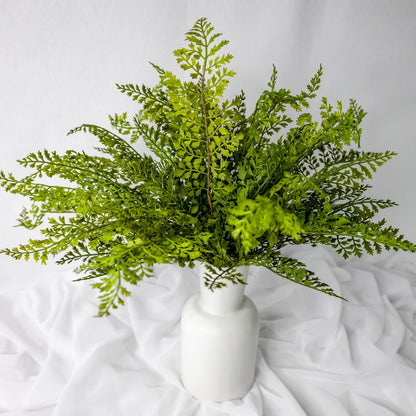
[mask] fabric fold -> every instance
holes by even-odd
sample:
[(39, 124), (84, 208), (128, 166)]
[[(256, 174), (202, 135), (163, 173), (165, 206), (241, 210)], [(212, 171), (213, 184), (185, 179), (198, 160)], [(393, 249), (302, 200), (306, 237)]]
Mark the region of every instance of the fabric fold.
[(174, 265), (155, 266), (155, 276), (132, 288), (132, 294), (124, 307), (113, 311), (109, 318), (96, 318), (97, 306), (96, 294), (87, 283), (73, 283), (70, 271), (48, 277), (26, 290), (0, 292), (0, 413), (5, 415), (72, 416), (77, 414), (127, 416), (135, 414), (169, 416), (203, 416), (248, 415), (322, 416), (366, 414), (409, 416), (416, 413), (414, 390), (416, 383), (416, 262), (413, 257), (396, 253), (368, 261), (354, 259), (342, 260), (327, 248), (289, 247), (285, 255), (295, 256), (306, 263), (321, 279), (334, 287), (348, 302), (311, 290), (278, 277), (262, 268), (251, 268), (246, 292), (258, 306), (261, 322), (260, 339), (255, 382), (244, 399), (223, 403), (202, 402), (194, 398), (183, 388), (180, 378), (180, 319), (183, 306), (189, 297), (198, 291), (197, 269), (182, 269)]

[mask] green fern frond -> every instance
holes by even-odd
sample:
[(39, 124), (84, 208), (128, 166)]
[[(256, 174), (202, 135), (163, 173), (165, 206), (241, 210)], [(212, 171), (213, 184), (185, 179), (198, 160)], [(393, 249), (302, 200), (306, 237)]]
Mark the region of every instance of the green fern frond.
[[(229, 283), (245, 283), (235, 267), (242, 265), (264, 266), (279, 276), (330, 295), (340, 297), (301, 262), (281, 255), (281, 248), (290, 244), (329, 245), (344, 257), (378, 253), (385, 249), (415, 251), (415, 246), (383, 220), (372, 221), (381, 210), (398, 205), (389, 199), (373, 198), (367, 194), (374, 173), (397, 153), (391, 151), (374, 152), (360, 151), (361, 123), (366, 114), (354, 99), (345, 106), (340, 100), (333, 106), (324, 96), (320, 104), (320, 119), (306, 111), (318, 93), (323, 74), (322, 64), (303, 90), (296, 92), (278, 86), (278, 69), (273, 65), (270, 79), (251, 113), (247, 113), (246, 97), (243, 91), (232, 99), (224, 99), (226, 88), (235, 73), (229, 65), (233, 57), (227, 50), (228, 43), (206, 18), (200, 18), (186, 34), (187, 45), (175, 50), (174, 55), (185, 79), (152, 63), (159, 80), (153, 87), (131, 83), (115, 85), (140, 106), (130, 120), (126, 112), (110, 116), (110, 130), (93, 124), (82, 124), (68, 133), (86, 132), (97, 146), (100, 156), (69, 150), (62, 154), (47, 150), (32, 153), (17, 161), (31, 173), (20, 179), (0, 171), (0, 184), (6, 191), (28, 197), (33, 204), (21, 212), (17, 225), (30, 229), (39, 229), (42, 237), (0, 252), (17, 259), (33, 260), (45, 263), (54, 256), (58, 264), (75, 264), (81, 280), (92, 281), (99, 294), (99, 316), (107, 315), (130, 295), (130, 287), (151, 276), (154, 263), (171, 263), (193, 267), (197, 261), (207, 264), (206, 285), (213, 290)], [(68, 184), (58, 186), (40, 182), (44, 176), (61, 179)], [(142, 142), (150, 152), (142, 155), (133, 145)]]

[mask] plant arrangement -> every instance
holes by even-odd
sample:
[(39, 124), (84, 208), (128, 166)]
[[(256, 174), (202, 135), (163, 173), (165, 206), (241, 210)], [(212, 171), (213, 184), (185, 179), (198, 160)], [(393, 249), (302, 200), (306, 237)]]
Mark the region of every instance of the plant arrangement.
[[(334, 296), (339, 296), (300, 261), (281, 255), (282, 248), (290, 244), (330, 245), (344, 257), (378, 253), (383, 249), (415, 251), (415, 246), (382, 220), (374, 221), (373, 217), (379, 210), (397, 205), (390, 200), (373, 199), (365, 193), (371, 188), (368, 183), (376, 169), (395, 155), (393, 151), (379, 152), (359, 151), (361, 131), (360, 124), (366, 112), (352, 99), (346, 109), (339, 101), (334, 107), (323, 97), (320, 106), (320, 119), (316, 122), (306, 110), (319, 89), (322, 73), (321, 66), (304, 90), (294, 95), (290, 90), (277, 87), (277, 71), (275, 65), (266, 89), (259, 97), (252, 112), (247, 114), (244, 91), (231, 100), (222, 98), (234, 71), (228, 66), (233, 56), (222, 49), (228, 44), (205, 18), (200, 18), (186, 35), (188, 45), (173, 52), (186, 75), (184, 80), (152, 63), (159, 76), (159, 83), (152, 88), (130, 84), (116, 86), (140, 105), (140, 110), (130, 120), (126, 113), (110, 116), (111, 130), (86, 123), (68, 133), (87, 132), (97, 137), (101, 156), (68, 150), (63, 154), (46, 150), (32, 153), (17, 162), (34, 172), (22, 179), (1, 172), (0, 183), (7, 191), (29, 197), (33, 204), (29, 209), (24, 208), (18, 220), (19, 225), (31, 230), (39, 227), (43, 238), (32, 239), (16, 248), (0, 250), (16, 259), (32, 259), (45, 263), (50, 257), (59, 255), (58, 264), (77, 262), (76, 271), (82, 274), (79, 280), (91, 279), (100, 293), (99, 316), (106, 315), (130, 294), (129, 287), (152, 275), (152, 265), (159, 263), (174, 263), (192, 268), (197, 260), (207, 264), (206, 285), (213, 289), (232, 283), (245, 283), (234, 267), (241, 265), (262, 266), (287, 279)], [(39, 182), (42, 176), (64, 178), (69, 186), (51, 185)], [(134, 147), (134, 143), (142, 139), (151, 152), (141, 155)]]

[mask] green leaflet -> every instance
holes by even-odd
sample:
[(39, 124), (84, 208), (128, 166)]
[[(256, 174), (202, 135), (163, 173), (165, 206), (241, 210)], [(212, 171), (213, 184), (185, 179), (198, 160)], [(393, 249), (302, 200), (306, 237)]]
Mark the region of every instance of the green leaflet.
[[(288, 244), (327, 244), (344, 257), (378, 253), (383, 249), (415, 251), (415, 246), (382, 220), (374, 221), (373, 216), (381, 210), (396, 205), (393, 201), (373, 198), (367, 194), (370, 181), (377, 169), (393, 157), (395, 152), (365, 152), (360, 150), (361, 122), (366, 114), (354, 99), (346, 106), (339, 102), (334, 106), (322, 97), (319, 118), (306, 111), (319, 91), (323, 70), (321, 65), (305, 89), (297, 93), (278, 87), (277, 68), (273, 65), (270, 81), (256, 102), (252, 113), (248, 115), (243, 91), (232, 99), (224, 99), (224, 92), (235, 73), (229, 66), (233, 56), (226, 49), (228, 44), (205, 18), (200, 18), (186, 35), (186, 45), (173, 52), (185, 76), (181, 77), (152, 63), (160, 81), (153, 87), (135, 84), (117, 84), (118, 89), (138, 103), (140, 109), (130, 119), (126, 113), (111, 115), (109, 129), (91, 124), (83, 124), (69, 132), (91, 134), (98, 143), (99, 156), (69, 150), (61, 154), (47, 150), (32, 153), (19, 161), (31, 173), (20, 179), (0, 171), (0, 183), (6, 191), (24, 196), (31, 200), (30, 209), (23, 208), (17, 224), (31, 230), (39, 228), (43, 239), (31, 239), (25, 244), (0, 251), (15, 258), (45, 262), (56, 255), (58, 264), (73, 263), (81, 276), (79, 280), (91, 280), (99, 293), (99, 316), (108, 315), (111, 309), (123, 304), (131, 286), (152, 275), (152, 265), (159, 263), (172, 263), (193, 267), (196, 261), (207, 262), (206, 283), (212, 290), (241, 280), (235, 268), (240, 265), (260, 265), (294, 282), (341, 298), (298, 260), (281, 256), (281, 248)], [(66, 185), (51, 185), (42, 181), (44, 176), (66, 180)], [(133, 145), (141, 140), (150, 151), (140, 155)]]

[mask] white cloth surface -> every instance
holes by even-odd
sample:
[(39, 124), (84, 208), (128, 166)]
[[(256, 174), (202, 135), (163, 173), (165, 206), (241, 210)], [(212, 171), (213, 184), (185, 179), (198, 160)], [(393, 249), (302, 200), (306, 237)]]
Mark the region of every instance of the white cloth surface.
[(115, 310), (109, 318), (96, 318), (97, 307), (95, 293), (88, 284), (71, 282), (74, 276), (69, 272), (48, 276), (31, 288), (3, 291), (0, 295), (0, 414), (9, 416), (28, 415), (39, 416), (94, 415), (123, 416), (139, 415), (160, 416), (261, 416), (411, 416), (416, 414), (416, 257), (402, 252), (373, 258), (343, 260), (325, 248), (291, 247), (287, 253), (299, 258), (350, 302), (345, 302), (303, 287), (276, 276), (262, 268), (250, 268), (249, 283), (246, 292), (259, 308), (261, 325), (256, 377), (253, 387), (243, 399), (224, 403), (201, 402), (187, 393), (181, 385), (179, 373), (180, 317), (182, 308), (187, 299), (198, 290), (197, 270), (182, 269), (174, 265), (160, 265), (155, 268), (155, 278), (149, 279), (134, 288), (126, 306)]

